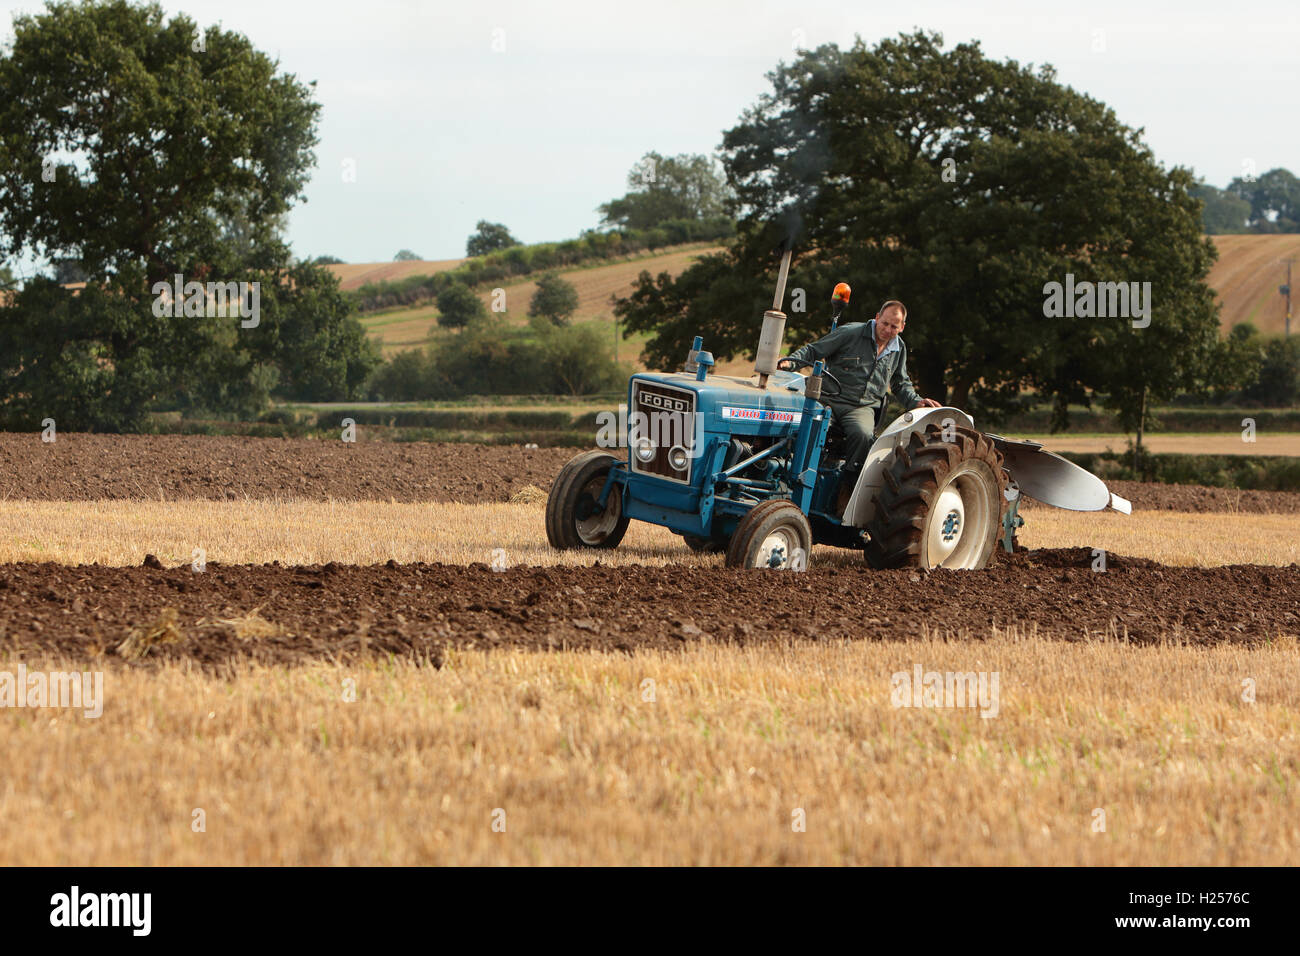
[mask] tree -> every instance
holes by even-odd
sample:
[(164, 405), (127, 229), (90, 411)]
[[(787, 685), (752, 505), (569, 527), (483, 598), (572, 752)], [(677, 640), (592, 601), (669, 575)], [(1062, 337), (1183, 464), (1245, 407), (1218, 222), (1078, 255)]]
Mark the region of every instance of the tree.
[(1202, 214), (1202, 229), (1207, 234), (1216, 235), (1245, 233), (1252, 214), (1250, 203), (1237, 195), (1205, 183), (1198, 183), (1191, 191), (1192, 195), (1204, 203)]
[[(0, 311), (0, 382), (5, 396), (0, 405), (0, 422), (6, 430), (36, 429), (45, 418), (53, 417), (60, 428), (116, 431), (137, 430), (143, 425), (147, 405), (167, 384), (165, 373), (160, 371), (153, 349), (114, 350), (110, 330), (138, 329), (146, 319), (128, 298), (108, 293), (98, 285), (89, 285), (78, 295), (73, 295), (46, 276), (31, 279)], [(147, 330), (149, 340), (165, 349), (157, 358), (165, 357), (170, 332), (177, 331), (177, 323), (159, 322), (159, 328)]]
[(1266, 407), (1290, 407), (1300, 402), (1300, 338), (1277, 337), (1264, 342), (1256, 381), (1245, 389), (1244, 398)]
[(0, 264), (0, 292), (6, 292), (11, 291), (17, 288), (18, 282), (10, 267), (6, 265)]
[(202, 32), (183, 14), (165, 22), (161, 6), (110, 0), (104, 3), (50, 3), (43, 13), (15, 16), (12, 50), (0, 59), (0, 87), (8, 91), (0, 128), (0, 222), (13, 250), (29, 247), (49, 258), (75, 256), (95, 282), (113, 278), (119, 287), (134, 292), (141, 285), (202, 269), (228, 276), (246, 264), (235, 260), (223, 230), (232, 218), (247, 222), (265, 265), (281, 257), (275, 222), (301, 194), (313, 162), (319, 106), (311, 100), (311, 88), (276, 70), (277, 64), (241, 35), (214, 27)]
[(487, 311), (480, 299), (471, 289), (459, 282), (451, 282), (437, 295), (438, 322), (441, 326), (455, 328), (463, 327), (475, 320), (487, 317)]
[(274, 393), (283, 398), (298, 401), (332, 401), (362, 398), (365, 382), (380, 362), (380, 353), (353, 314), (353, 304), (339, 289), (339, 279), (327, 269), (309, 264), (299, 264), (281, 275), (264, 277), (261, 308), (268, 332), (257, 340), (256, 357), (278, 368), (278, 381)]
[(1250, 225), (1254, 231), (1267, 232), (1300, 232), (1300, 179), (1286, 169), (1274, 168), (1255, 179), (1235, 178), (1225, 190), (1250, 204)]
[(394, 255), (394, 261), (422, 261), (422, 257), (418, 254), (408, 249), (403, 249)]
[(551, 390), (555, 393), (575, 396), (616, 389), (626, 384), (628, 371), (613, 360), (611, 347), (605, 334), (590, 324), (577, 327), (552, 327), (544, 333), (539, 344), (542, 362), (552, 378)]
[(476, 232), (467, 239), (467, 256), (472, 257), (485, 255), (491, 252), (516, 246), (521, 244), (510, 233), (506, 226), (481, 220), (476, 225)]
[[(776, 274), (775, 246), (793, 241), (796, 255), (789, 283), (821, 302), (838, 279), (850, 280), (868, 318), (886, 298), (901, 298), (908, 306), (909, 369), (923, 394), (992, 418), (1018, 407), (1027, 388), (1054, 403), (1057, 427), (1065, 426), (1067, 402), (1088, 402), (1100, 392), (1134, 406), (1133, 388), (1153, 399), (1176, 388), (1197, 388), (1218, 338), (1216, 311), (1205, 277), (1216, 252), (1200, 232), (1199, 209), (1187, 170), (1166, 170), (1108, 107), (1057, 82), (1053, 70), (986, 59), (975, 42), (945, 51), (939, 34), (915, 32), (868, 47), (859, 39), (850, 50), (827, 44), (770, 73), (772, 87), (723, 138), (723, 162), (742, 214), (737, 241), (728, 251), (704, 258), (675, 279), (642, 273), (631, 295), (615, 304), (628, 332), (649, 332), (648, 361), (678, 364), (696, 333), (719, 359), (752, 350)], [(1048, 316), (1048, 285), (1068, 278), (1083, 282), (1151, 282), (1151, 325), (1135, 330), (1129, 318)], [(788, 348), (827, 332), (825, 313), (791, 313)]]
[(682, 154), (675, 157), (665, 157), (651, 150), (629, 173), (627, 179), (629, 193), (599, 207), (603, 225), (634, 229), (651, 229), (667, 221), (716, 219), (725, 215), (729, 193), (726, 181), (714, 160), (703, 155)]
[[(42, 13), (14, 17), (14, 42), (0, 57), (0, 88), (8, 90), (0, 121), (0, 254), (29, 254), (82, 268), (88, 284), (76, 297), (49, 280), (33, 282), (5, 308), (0, 393), (7, 420), (29, 428), (59, 408), (62, 427), (135, 428), (156, 407), (219, 407), (244, 413), (277, 387), (295, 391), (319, 386), (298, 365), (321, 362), (323, 378), (347, 391), (372, 363), (356, 339), (362, 332), (354, 316), (321, 298), (321, 266), (289, 267), (289, 252), (280, 235), (285, 215), (301, 194), (312, 166), (319, 108), (311, 91), (241, 35), (214, 27), (201, 31), (185, 16), (165, 20), (161, 7), (111, 0), (101, 3), (50, 3)], [(158, 314), (162, 293), (179, 274), (185, 283), (257, 283), (267, 315), (248, 325), (233, 310), (224, 317)], [(300, 353), (304, 340), (336, 350), (343, 369), (328, 356)]]
[(1264, 348), (1257, 328), (1250, 322), (1242, 322), (1232, 327), (1225, 341), (1221, 359), (1217, 362), (1207, 383), (1218, 401), (1226, 401), (1232, 394), (1240, 392), (1258, 382), (1264, 353)]
[(579, 305), (579, 297), (575, 287), (556, 273), (550, 272), (538, 278), (536, 290), (532, 296), (527, 314), (531, 317), (545, 318), (557, 326), (567, 325), (570, 318)]
[(317, 265), (324, 265), (345, 264), (344, 260), (335, 256), (327, 255), (320, 255), (309, 261)]
[(516, 327), (499, 328), (489, 323), (473, 323), (459, 334), (447, 335), (431, 348), (398, 353), (372, 376), (369, 395), (375, 400), (404, 401), (462, 397), (474, 394), (559, 394), (578, 395), (625, 388), (629, 369), (614, 362), (608, 338), (593, 326), (565, 327), (546, 325), (539, 330)]

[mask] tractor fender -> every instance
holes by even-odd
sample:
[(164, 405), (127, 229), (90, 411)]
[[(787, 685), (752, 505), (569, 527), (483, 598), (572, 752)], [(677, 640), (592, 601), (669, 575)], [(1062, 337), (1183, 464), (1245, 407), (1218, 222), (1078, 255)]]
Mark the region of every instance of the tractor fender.
[(874, 495), (884, 484), (884, 472), (893, 456), (895, 447), (906, 446), (912, 433), (923, 432), (931, 423), (943, 427), (950, 420), (952, 427), (974, 428), (974, 421), (968, 414), (954, 407), (941, 406), (934, 408), (917, 408), (896, 418), (873, 442), (841, 520), (844, 525), (860, 528), (865, 527), (875, 514)]
[(1007, 439), (990, 433), (989, 438), (1003, 455), (1004, 469), (1019, 488), (1023, 495), (1058, 508), (1079, 511), (1099, 511), (1108, 507), (1125, 514), (1131, 513), (1131, 502), (1109, 491), (1103, 480), (1080, 466), (1044, 449), (1040, 443)]

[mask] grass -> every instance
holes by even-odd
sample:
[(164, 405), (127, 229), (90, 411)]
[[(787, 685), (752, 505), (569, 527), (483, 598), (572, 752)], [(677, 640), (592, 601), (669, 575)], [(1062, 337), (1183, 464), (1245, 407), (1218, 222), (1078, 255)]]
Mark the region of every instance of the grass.
[[(1300, 456), (1300, 433), (1257, 433), (1253, 442), (1244, 441), (1240, 432), (1177, 434), (1147, 434), (1143, 440), (1144, 447), (1151, 453), (1170, 453), (1208, 455), (1274, 456)], [(1041, 442), (1049, 451), (1058, 452), (1124, 452), (1133, 439), (1132, 435), (1109, 433), (1063, 433), (1007, 436)]]
[(1113, 512), (1079, 513), (1044, 507), (1023, 510), (1026, 526), (1017, 533), (1022, 544), (1029, 548), (1086, 547), (1103, 549), (1111, 553), (1147, 558), (1167, 565), (1197, 567), (1243, 564), (1287, 565), (1300, 562), (1300, 514), (1137, 512), (1127, 517)]
[[(103, 715), (92, 720), (77, 710), (0, 710), (0, 764), (14, 770), (0, 789), (0, 865), (394, 865), (407, 864), (1284, 865), (1300, 864), (1300, 659), (1294, 638), (1259, 647), (1133, 646), (1112, 641), (1042, 642), (1030, 631), (934, 632), (924, 641), (685, 646), (678, 654), (450, 650), (440, 670), (376, 660), (350, 666), (249, 667), (222, 679), (176, 665), (145, 673), (117, 663), (105, 674)], [(661, 529), (633, 523), (624, 547), (612, 553), (561, 556), (545, 547), (541, 504), (448, 505), (247, 500), (235, 502), (0, 502), (0, 559), (137, 564), (149, 550), (168, 563), (187, 563), (196, 543), (224, 562), (491, 561), (491, 548), (504, 547), (511, 563), (715, 564)], [(1300, 516), (1148, 513), (1079, 515), (1045, 508), (1032, 511), (1021, 537), (1032, 547), (1088, 545), (1177, 564), (1297, 561)], [(972, 709), (896, 708), (891, 704), (891, 674), (924, 670), (997, 673), (996, 717)], [(253, 613), (233, 622), (243, 641), (274, 640), (276, 627)], [(141, 621), (137, 643), (167, 639), (166, 622)], [(76, 669), (56, 659), (26, 659), (27, 671)], [(818, 547), (815, 562), (859, 561), (858, 555)], [(14, 672), (18, 661), (0, 655), (0, 671)]]
[[(718, 555), (696, 555), (668, 530), (633, 521), (621, 547), (611, 552), (555, 552), (547, 546), (544, 528), (544, 499), (528, 504), (450, 504), (249, 500), (239, 501), (0, 502), (0, 562), (52, 561), (69, 564), (139, 565), (150, 552), (168, 566), (190, 564), (195, 547), (204, 548), (207, 560), (231, 564), (280, 562), (290, 564), (413, 562), (491, 563), (493, 549), (503, 548), (509, 564), (566, 565), (715, 565), (723, 560)], [(1146, 512), (1125, 516), (1110, 512), (1079, 513), (1039, 507), (1026, 512), (1020, 541), (1033, 548), (1086, 546), (1174, 565), (1205, 566), (1244, 563), (1286, 565), (1300, 561), (1300, 515)], [(813, 562), (828, 565), (861, 562), (859, 553), (820, 546), (813, 551)]]
[[(1042, 643), (1025, 634), (1000, 633), (901, 643), (692, 648), (676, 654), (455, 652), (439, 671), (384, 664), (248, 670), (225, 680), (174, 667), (147, 674), (120, 666), (105, 676), (103, 717), (57, 710), (0, 712), (0, 762), (17, 770), (0, 790), (0, 865), (517, 864), (763, 864), (1294, 865), (1300, 861), (1300, 716), (1300, 662), (1294, 642), (1256, 649)], [(989, 720), (970, 709), (901, 709), (891, 706), (890, 674), (922, 669), (998, 673), (998, 713)], [(1256, 702), (1241, 699), (1246, 678), (1255, 680)], [(29, 670), (60, 665), (27, 660)]]

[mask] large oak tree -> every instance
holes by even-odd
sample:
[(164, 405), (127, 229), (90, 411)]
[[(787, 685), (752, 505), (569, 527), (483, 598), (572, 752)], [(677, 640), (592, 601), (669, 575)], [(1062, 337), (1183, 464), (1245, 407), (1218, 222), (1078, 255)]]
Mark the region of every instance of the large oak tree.
[[(768, 307), (777, 264), (772, 249), (785, 239), (795, 242), (790, 288), (804, 288), (811, 311), (791, 314), (788, 348), (826, 333), (829, 291), (840, 278), (853, 284), (855, 318), (868, 319), (887, 297), (906, 301), (913, 376), (924, 394), (995, 417), (1015, 405), (1028, 387), (1055, 402), (1062, 425), (1065, 405), (1105, 392), (1133, 425), (1144, 404), (1199, 385), (1218, 346), (1216, 308), (1205, 278), (1216, 253), (1200, 233), (1199, 202), (1188, 193), (1195, 181), (1186, 169), (1166, 169), (1107, 106), (1058, 82), (1052, 69), (989, 60), (973, 42), (946, 49), (938, 34), (918, 32), (867, 46), (860, 40), (849, 50), (826, 44), (769, 73), (772, 88), (724, 136), (722, 154), (727, 177), (743, 208), (738, 240), (727, 252), (706, 258), (675, 279), (643, 273), (633, 293), (616, 305), (628, 332), (651, 332), (647, 358), (661, 365), (677, 365), (696, 333), (716, 355), (753, 354), (762, 310)], [(1045, 285), (1071, 275), (1078, 281), (1151, 282), (1151, 325), (1140, 329), (1124, 318), (1050, 318), (1044, 315)]]
[[(301, 194), (313, 164), (319, 109), (312, 90), (237, 33), (212, 26), (202, 30), (182, 14), (166, 20), (160, 5), (111, 2), (51, 3), (39, 14), (15, 16), (12, 48), (0, 56), (0, 196), (0, 254), (76, 263), (89, 285), (78, 301), (51, 281), (29, 283), (0, 320), (0, 396), (6, 421), (29, 424), (51, 414), (65, 427), (136, 428), (146, 410), (159, 403), (205, 405), (246, 412), (273, 388), (299, 398), (329, 382), (355, 383), (375, 360), (339, 292), (318, 267), (294, 267), (280, 234), (284, 216)], [(197, 282), (260, 281), (266, 321), (248, 329), (238, 319), (157, 317), (151, 308), (153, 285), (178, 275)], [(288, 354), (310, 342), (346, 349), (331, 355)]]

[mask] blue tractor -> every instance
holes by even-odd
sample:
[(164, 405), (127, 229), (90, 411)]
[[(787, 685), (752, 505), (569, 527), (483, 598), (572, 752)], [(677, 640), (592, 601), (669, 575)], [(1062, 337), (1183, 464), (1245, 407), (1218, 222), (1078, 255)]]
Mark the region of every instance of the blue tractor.
[(1111, 493), (1098, 477), (1032, 443), (979, 432), (970, 416), (953, 407), (915, 409), (897, 418), (879, 433), (845, 503), (841, 494), (842, 437), (821, 397), (834, 398), (839, 384), (820, 362), (810, 363), (811, 375), (777, 369), (786, 319), (781, 309), (791, 256), (787, 250), (781, 261), (773, 307), (764, 316), (753, 377), (746, 379), (713, 374), (714, 359), (697, 336), (682, 372), (635, 374), (629, 384), (625, 459), (599, 449), (579, 454), (564, 466), (552, 486), (545, 511), (548, 542), (557, 549), (616, 548), (632, 519), (663, 526), (682, 536), (692, 550), (725, 552), (728, 567), (785, 570), (807, 569), (813, 544), (861, 550), (873, 567), (985, 568), (999, 541), (1011, 551), (1021, 494), (1069, 510), (1130, 510), (1129, 502)]

